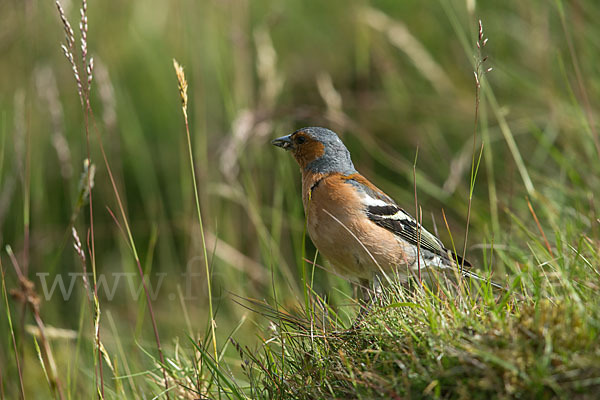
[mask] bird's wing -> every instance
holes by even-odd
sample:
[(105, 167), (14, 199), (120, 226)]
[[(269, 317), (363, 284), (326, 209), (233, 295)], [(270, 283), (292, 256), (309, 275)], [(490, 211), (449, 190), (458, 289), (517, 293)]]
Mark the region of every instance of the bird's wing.
[[(421, 249), (439, 256), (451, 264), (458, 260), (458, 264), (463, 264), (462, 258), (445, 248), (441, 241), (435, 236), (419, 225), (413, 217), (400, 207), (390, 198), (364, 178), (358, 179), (353, 178), (346, 181), (353, 185), (360, 191), (367, 216), (374, 223), (390, 231), (405, 241), (415, 246), (419, 245)], [(470, 267), (470, 263), (464, 260), (464, 267)]]

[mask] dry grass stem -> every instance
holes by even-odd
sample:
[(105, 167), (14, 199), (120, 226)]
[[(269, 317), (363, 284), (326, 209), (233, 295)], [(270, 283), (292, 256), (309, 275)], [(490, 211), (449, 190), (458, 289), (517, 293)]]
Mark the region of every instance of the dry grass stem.
[(551, 258), (555, 257), (554, 256), (549, 242), (541, 225), (537, 216), (529, 199), (528, 197), (527, 200), (527, 204), (530, 211), (533, 217), (539, 231), (542, 236), (543, 239)]
[(212, 301), (212, 289), (207, 249), (200, 204), (195, 168), (187, 111), (187, 106), (188, 102), (187, 91), (188, 86), (183, 69), (177, 61), (173, 58), (173, 64), (177, 78), (185, 125), (189, 159), (192, 178), (197, 217), (201, 235), (201, 241), (206, 273), (209, 310), (209, 318), (212, 344), (214, 355), (214, 362), (219, 364), (219, 358), (217, 349), (216, 328), (216, 323), (214, 319), (214, 315)]
[(45, 333), (45, 326), (42, 320), (40, 312), (40, 298), (35, 290), (34, 284), (26, 276), (20, 266), (10, 246), (6, 245), (6, 250), (13, 265), (19, 281), (19, 289), (14, 289), (10, 291), (11, 296), (18, 302), (30, 308), (35, 322), (39, 331), (42, 348), (41, 356), (44, 368), (48, 375), (49, 383), (53, 394), (59, 398), (64, 399), (63, 389), (59, 377), (56, 363), (48, 340)]

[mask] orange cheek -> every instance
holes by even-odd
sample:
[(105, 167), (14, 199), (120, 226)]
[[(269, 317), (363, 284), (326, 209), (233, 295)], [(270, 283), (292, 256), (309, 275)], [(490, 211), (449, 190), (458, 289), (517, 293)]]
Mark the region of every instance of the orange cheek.
[(302, 145), (294, 151), (294, 156), (299, 165), (303, 169), (311, 162), (319, 158), (324, 155), (325, 151), (323, 144), (317, 141), (311, 141)]

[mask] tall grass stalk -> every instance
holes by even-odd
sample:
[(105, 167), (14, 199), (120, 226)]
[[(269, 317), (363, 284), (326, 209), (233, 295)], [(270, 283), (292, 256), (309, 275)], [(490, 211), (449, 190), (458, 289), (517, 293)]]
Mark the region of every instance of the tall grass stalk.
[(420, 247), (421, 239), (421, 216), (419, 213), (417, 187), (416, 168), (419, 149), (417, 145), (413, 166), (413, 181), (415, 212), (415, 217), (417, 221), (417, 256), (418, 274), (418, 278), (419, 284), (422, 284), (421, 269), (421, 245)]
[(530, 211), (532, 215), (540, 233), (541, 234), (545, 244), (546, 248), (547, 249), (550, 256), (551, 257), (553, 257), (553, 253), (549, 242), (542, 227), (538, 218), (528, 197), (527, 199), (527, 204)]
[[(527, 192), (532, 197), (535, 193), (535, 188), (524, 162), (520, 151), (514, 138), (514, 135), (498, 102), (495, 96), (492, 88), (486, 85), (485, 96), (498, 122), (499, 127), (509, 149)], [(471, 58), (472, 52), (472, 46), (458, 16), (451, 3), (443, 0), (439, 0), (439, 3), (447, 15), (450, 22), (466, 54)], [(482, 74), (476, 78), (481, 82), (485, 81), (485, 74)], [(475, 57), (474, 68), (477, 69), (477, 63), (479, 59)]]
[(19, 382), (20, 396), (22, 400), (25, 400), (25, 391), (23, 381), (23, 376), (19, 354), (17, 347), (17, 344), (12, 323), (12, 320), (9, 306), (7, 293), (5, 281), (5, 276), (4, 269), (2, 265), (1, 256), (0, 259), (0, 270), (2, 282), (2, 289), (3, 297), (5, 305), (5, 310), (11, 336), (16, 366), (18, 374)]
[[(120, 195), (101, 139), (99, 131), (95, 123), (95, 119), (92, 118), (100, 150), (111, 184), (121, 215), (129, 241), (130, 248), (132, 251), (141, 281), (143, 286), (154, 335), (164, 380), (165, 390), (165, 395), (169, 400), (169, 390), (170, 390), (162, 347), (150, 296), (147, 286), (144, 273), (134, 240)], [(88, 112), (93, 116), (92, 110), (89, 101), (87, 97), (86, 103)]]
[(481, 79), (482, 75), (492, 70), (492, 67), (484, 71), (483, 66), (488, 57), (482, 57), (482, 48), (486, 46), (488, 39), (484, 37), (482, 22), (479, 19), (478, 26), (478, 39), (476, 43), (477, 48), (476, 65), (474, 73), (475, 81), (475, 109), (473, 133), (473, 138), (472, 159), (470, 175), (470, 183), (468, 199), (466, 226), (462, 256), (460, 265), (461, 273), (464, 267), (471, 215), (472, 201), (474, 187), (478, 170), (483, 152), (484, 143), (482, 142), (477, 162), (475, 160), (477, 136), (479, 117), (480, 98), (481, 86)]
[[(89, 64), (83, 63), (83, 70), (87, 77), (87, 81), (82, 81), (79, 66), (75, 58), (76, 53), (75, 46), (75, 34), (59, 0), (55, 2), (65, 33), (66, 44), (61, 44), (62, 51), (70, 64), (73, 72), (84, 117), (86, 148), (87, 159), (91, 160), (89, 125), (89, 91), (92, 79), (93, 59), (91, 59)], [(88, 173), (86, 185), (88, 193), (90, 226), (88, 233), (87, 243), (90, 254), (90, 261), (92, 268), (94, 311), (94, 333), (95, 343), (94, 352), (96, 379), (96, 386), (99, 398), (104, 398), (104, 382), (101, 351), (100, 350), (100, 308), (97, 290), (97, 275), (95, 249), (95, 237), (93, 204), (92, 183), (91, 177)], [(87, 60), (87, 0), (82, 0), (80, 29), (81, 55), (81, 60)]]
[[(309, 313), (311, 309), (309, 302), (309, 292), (313, 286), (309, 287), (308, 280), (306, 256), (306, 243), (308, 224), (309, 213), (306, 211), (305, 219), (303, 229), (302, 235), (301, 250), (301, 257), (300, 261), (302, 268), (302, 277), (304, 300), (305, 304), (305, 308)], [(312, 199), (312, 194), (309, 190), (308, 197), (309, 195), (307, 210), (310, 206), (310, 203)]]
[(215, 323), (213, 311), (211, 281), (207, 250), (200, 204), (195, 168), (188, 118), (187, 109), (188, 102), (187, 91), (188, 85), (185, 76), (183, 68), (174, 58), (173, 63), (178, 81), (178, 85), (185, 125), (188, 151), (195, 201), (196, 210), (201, 236), (202, 249), (205, 263), (205, 268), (207, 284), (209, 311), (210, 325), (214, 355), (214, 359), (217, 364), (219, 363), (215, 327)]
[[(133, 253), (143, 287), (148, 306), (163, 375), (166, 397), (169, 398), (169, 387), (162, 348), (155, 318), (150, 298), (141, 264), (121, 198), (115, 182), (114, 178), (93, 113), (90, 102), (90, 94), (94, 65), (93, 58), (87, 59), (87, 0), (82, 0), (80, 28), (81, 36), (81, 58), (86, 76), (86, 81), (82, 82), (79, 73), (79, 69), (73, 54), (75, 40), (73, 31), (58, 0), (56, 4), (65, 30), (68, 47), (63, 45), (63, 51), (71, 64), (77, 84), (80, 100), (83, 108), (86, 139), (86, 148), (88, 159), (91, 160), (89, 123), (91, 119), (96, 134), (99, 146), (111, 183), (112, 187), (126, 230), (130, 247)], [(94, 304), (95, 354), (98, 361), (97, 372), (100, 376), (99, 397), (104, 398), (104, 382), (102, 360), (103, 355), (109, 359), (100, 339), (100, 307), (97, 289), (97, 280), (93, 217), (92, 174), (87, 174), (90, 218), (90, 231), (91, 247), (91, 260), (94, 288), (93, 292)]]

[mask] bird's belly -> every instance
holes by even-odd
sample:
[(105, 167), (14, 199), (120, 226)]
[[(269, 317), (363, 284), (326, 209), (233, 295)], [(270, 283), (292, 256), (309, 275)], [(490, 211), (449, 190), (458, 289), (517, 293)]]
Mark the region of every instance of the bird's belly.
[(313, 209), (309, 212), (308, 221), (308, 231), (309, 235), (319, 251), (332, 265), (338, 272), (350, 278), (371, 280), (374, 275), (383, 272), (388, 273), (395, 270), (402, 274), (406, 271), (406, 267), (415, 264), (415, 257), (411, 248), (406, 246), (388, 231), (356, 215), (349, 213), (347, 209), (337, 213), (324, 209)]

